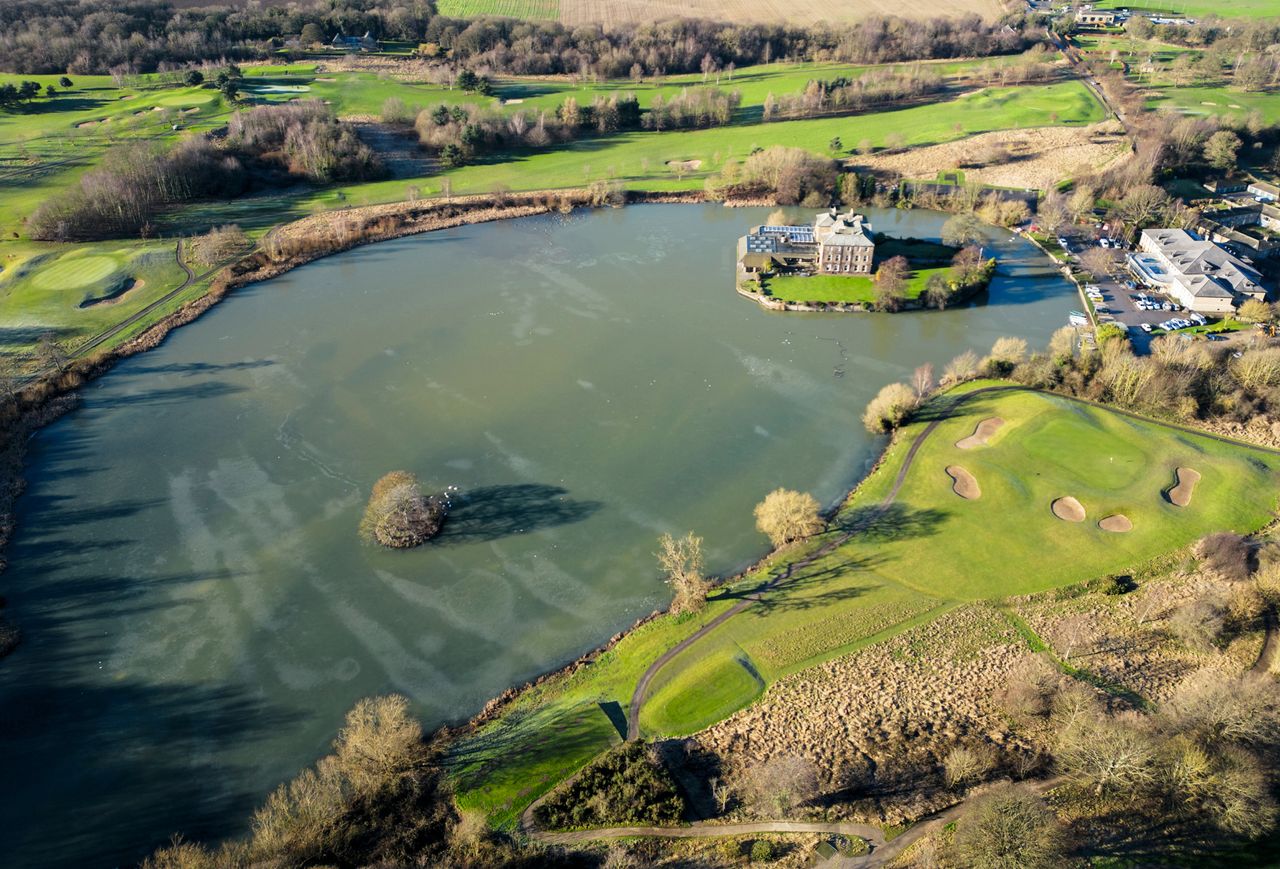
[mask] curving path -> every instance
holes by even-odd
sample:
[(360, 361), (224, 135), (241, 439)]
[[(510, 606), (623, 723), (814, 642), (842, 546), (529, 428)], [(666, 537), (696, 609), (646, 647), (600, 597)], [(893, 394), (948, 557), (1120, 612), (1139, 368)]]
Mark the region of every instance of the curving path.
[(667, 651), (652, 663), (639, 680), (631, 698), (628, 713), (628, 740), (639, 739), (639, 714), (652, 680), (671, 660), (722, 624), (762, 599), (763, 594), (780, 586), (792, 577), (797, 568), (804, 568), (848, 542), (858, 532), (884, 515), (896, 498), (919, 449), (941, 422), (945, 421), (953, 410), (971, 396), (987, 391), (1007, 387), (988, 387), (959, 397), (921, 432), (911, 446), (890, 490), (875, 511), (862, 522), (824, 544), (812, 553), (802, 559), (788, 563), (785, 568), (729, 609)]
[[(858, 532), (884, 515), (896, 498), (920, 448), (942, 422), (946, 420), (962, 405), (976, 396), (1015, 391), (1035, 392), (1151, 424), (1218, 442), (1280, 456), (1280, 449), (1253, 444), (1179, 424), (1158, 420), (1130, 411), (1078, 397), (1017, 385), (1002, 385), (979, 388), (955, 397), (949, 404), (939, 409), (938, 415), (915, 437), (895, 478), (893, 486), (875, 511), (863, 522), (831, 540), (804, 558), (790, 563), (782, 570), (739, 602), (670, 649), (653, 662), (640, 678), (631, 698), (628, 711), (628, 740), (639, 739), (639, 715), (653, 679), (674, 658), (688, 649), (719, 626), (761, 600), (764, 594), (777, 588), (791, 578), (797, 569), (805, 567), (849, 541)], [(1264, 651), (1268, 668), (1280, 644), (1274, 618), (1268, 623), (1267, 640)]]
[[(963, 811), (968, 798), (946, 809), (925, 818), (888, 842), (881, 827), (851, 822), (829, 823), (788, 821), (784, 820), (729, 824), (696, 823), (680, 827), (650, 827), (646, 826), (603, 828), (566, 832), (545, 832), (526, 827), (523, 831), (534, 840), (555, 845), (570, 845), (615, 838), (653, 837), (662, 838), (701, 838), (768, 833), (825, 833), (857, 836), (866, 840), (869, 846), (869, 853), (845, 859), (840, 865), (850, 867), (874, 867), (888, 865), (912, 844), (929, 832), (956, 820)], [(1061, 775), (1046, 779), (1025, 782), (1035, 793), (1042, 794), (1065, 781)]]

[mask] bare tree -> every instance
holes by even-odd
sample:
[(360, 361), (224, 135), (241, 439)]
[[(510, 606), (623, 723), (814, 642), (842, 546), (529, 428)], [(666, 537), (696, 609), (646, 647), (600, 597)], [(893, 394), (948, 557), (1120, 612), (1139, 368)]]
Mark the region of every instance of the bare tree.
[(912, 387), (915, 391), (917, 396), (922, 399), (932, 391), (935, 385), (933, 370), (933, 366), (929, 363), (925, 363), (915, 369), (912, 380)]
[(40, 337), (34, 351), (35, 360), (39, 369), (44, 370), (52, 369), (60, 374), (65, 371), (70, 361), (70, 356), (56, 339), (53, 333), (44, 333)]
[(1111, 253), (1106, 249), (1099, 247), (1090, 247), (1080, 254), (1080, 263), (1085, 270), (1096, 279), (1101, 279), (1107, 276), (1114, 266), (1114, 261)]
[(677, 614), (700, 610), (704, 604), (710, 584), (703, 574), (703, 563), (702, 538), (690, 532), (680, 539), (666, 533), (659, 538), (659, 550), (656, 554), (660, 565), (674, 591), (674, 596), (671, 611)]

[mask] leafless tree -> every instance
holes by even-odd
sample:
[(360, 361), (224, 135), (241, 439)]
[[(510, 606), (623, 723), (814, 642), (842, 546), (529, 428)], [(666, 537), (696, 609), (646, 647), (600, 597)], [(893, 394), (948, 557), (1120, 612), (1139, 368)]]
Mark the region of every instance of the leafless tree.
[(680, 539), (666, 533), (659, 538), (659, 550), (656, 554), (659, 564), (674, 592), (672, 612), (676, 614), (700, 610), (704, 604), (710, 584), (703, 574), (703, 562), (702, 538), (690, 532)]

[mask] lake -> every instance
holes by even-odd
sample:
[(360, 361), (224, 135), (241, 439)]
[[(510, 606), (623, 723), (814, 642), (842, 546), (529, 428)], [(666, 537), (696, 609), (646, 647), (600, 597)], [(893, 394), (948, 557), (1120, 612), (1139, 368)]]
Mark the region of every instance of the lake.
[[(964, 308), (892, 315), (790, 314), (765, 311), (733, 292), (734, 243), (769, 211), (704, 205), (645, 205), (458, 228), (362, 248), (242, 290), (150, 352), (126, 361), (84, 390), (84, 406), (43, 431), (35, 441), (4, 589), (26, 640), (0, 667), (0, 727), (6, 759), (0, 797), (7, 866), (107, 866), (135, 861), (174, 831), (207, 839), (240, 834), (264, 794), (324, 753), (353, 701), (374, 692), (403, 691), (428, 726), (468, 718), (493, 695), (575, 657), (669, 600), (652, 558), (660, 533), (693, 530), (705, 537), (710, 569), (730, 572), (761, 556), (767, 543), (753, 528), (752, 506), (776, 486), (802, 489), (831, 505), (864, 474), (883, 445), (859, 424), (866, 402), (886, 383), (1012, 334), (1041, 347), (1079, 301), (1074, 289), (1031, 244), (991, 230), (1000, 271), (984, 299)], [(372, 482), (393, 468), (411, 470), (432, 487), (459, 486), (463, 496), (442, 537), (416, 551), (392, 552), (360, 545), (355, 530)], [(871, 210), (873, 227), (896, 236), (938, 237), (945, 214)]]

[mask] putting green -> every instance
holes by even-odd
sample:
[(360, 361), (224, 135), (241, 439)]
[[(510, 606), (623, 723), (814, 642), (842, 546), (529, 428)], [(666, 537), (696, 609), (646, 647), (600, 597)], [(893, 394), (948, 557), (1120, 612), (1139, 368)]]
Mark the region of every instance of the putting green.
[(103, 281), (123, 269), (120, 260), (115, 257), (107, 255), (71, 255), (61, 257), (58, 261), (41, 270), (31, 280), (38, 288), (53, 290), (77, 289)]
[[(1280, 492), (1280, 455), (1226, 443), (1043, 393), (1017, 391), (975, 395), (966, 401), (958, 415), (945, 419), (919, 448), (890, 514), (903, 531), (894, 540), (855, 536), (846, 548), (853, 557), (876, 557), (875, 573), (927, 594), (952, 599), (996, 598), (1037, 592), (1127, 570), (1215, 531), (1251, 532), (1269, 521)], [(887, 492), (909, 445), (924, 426), (916, 423), (902, 434), (880, 472), (851, 501), (844, 513), (867, 509)], [(1050, 508), (1055, 498), (1076, 497), (1091, 518), (1123, 513), (1134, 526), (1121, 540), (1093, 522), (1071, 523), (1056, 519)], [(960, 461), (982, 482), (983, 498), (972, 501), (957, 500), (942, 469)], [(977, 420), (1000, 415), (1007, 423), (985, 449), (962, 451), (954, 443), (972, 431)], [(1179, 466), (1196, 470), (1202, 475), (1190, 505), (1179, 509), (1165, 495)]]

